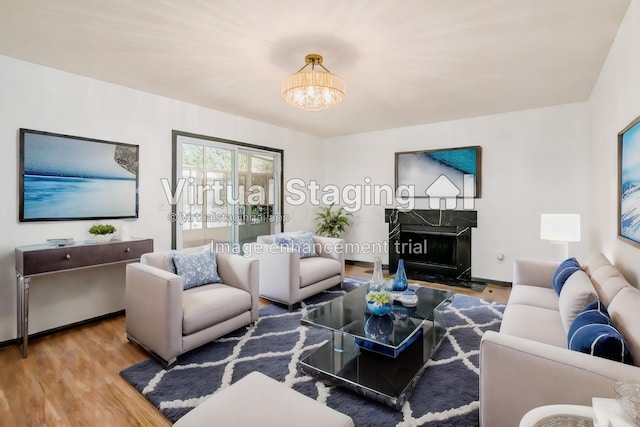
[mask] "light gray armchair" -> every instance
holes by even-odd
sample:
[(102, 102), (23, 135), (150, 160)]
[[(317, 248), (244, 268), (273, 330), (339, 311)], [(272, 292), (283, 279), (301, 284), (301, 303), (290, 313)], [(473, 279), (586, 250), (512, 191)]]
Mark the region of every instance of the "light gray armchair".
[(249, 256), (260, 261), (260, 296), (267, 299), (287, 305), (289, 309), (302, 300), (343, 282), (345, 268), (344, 239), (317, 236), (313, 236), (316, 256), (301, 259), (299, 253), (291, 248), (280, 246), (275, 243), (275, 235), (257, 236), (257, 242), (252, 244)]
[[(126, 332), (129, 340), (138, 344), (167, 366), (171, 366), (179, 355), (253, 322), (257, 321), (259, 294), (258, 281), (259, 273), (258, 262), (238, 255), (223, 253), (216, 253), (217, 270), (222, 282), (183, 289), (183, 278), (173, 272), (172, 251), (145, 253), (139, 262), (126, 265)], [(204, 247), (179, 251), (183, 253), (202, 251)]]

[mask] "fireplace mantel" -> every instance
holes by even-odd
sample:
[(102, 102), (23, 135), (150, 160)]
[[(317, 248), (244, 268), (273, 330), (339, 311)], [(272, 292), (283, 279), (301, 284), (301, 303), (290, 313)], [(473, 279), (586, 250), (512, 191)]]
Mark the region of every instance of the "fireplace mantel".
[(390, 236), (393, 229), (401, 224), (407, 224), (433, 226), (458, 226), (477, 227), (477, 212), (466, 210), (420, 210), (418, 209), (407, 211), (395, 209), (385, 209), (385, 222), (390, 223)]
[[(416, 210), (406, 211), (394, 209), (385, 209), (385, 222), (389, 223), (389, 272), (392, 274), (396, 272), (399, 258), (405, 258), (405, 268), (408, 277), (420, 280), (423, 275), (435, 274), (458, 279), (469, 279), (471, 275), (471, 228), (477, 226), (477, 212), (464, 210)], [(422, 262), (416, 261), (416, 256), (410, 261), (408, 255), (401, 252), (407, 243), (402, 240), (408, 234), (426, 236), (419, 241), (426, 248), (429, 241), (438, 237), (444, 239), (448, 238), (455, 241), (450, 245), (454, 255), (451, 263), (429, 260)]]

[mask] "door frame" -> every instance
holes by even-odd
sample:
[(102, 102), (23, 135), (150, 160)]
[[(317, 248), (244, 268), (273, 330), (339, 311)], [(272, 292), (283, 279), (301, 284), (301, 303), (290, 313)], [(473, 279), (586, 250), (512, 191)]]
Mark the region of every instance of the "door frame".
[[(184, 137), (232, 145), (242, 148), (272, 152), (280, 155), (279, 197), (279, 204), (277, 200), (275, 205), (279, 205), (279, 211), (276, 215), (274, 211), (274, 216), (277, 220), (275, 227), (276, 231), (279, 229), (282, 233), (284, 225), (282, 219), (284, 215), (284, 150), (275, 148), (215, 137), (176, 130), (172, 130), (172, 162), (171, 185), (174, 192), (177, 187), (178, 179), (183, 176), (178, 176), (178, 163), (180, 146), (178, 141), (179, 137)], [(177, 249), (178, 238), (178, 221), (173, 221), (171, 225), (171, 249)], [(177, 218), (177, 210), (178, 204), (171, 204), (171, 211), (174, 218)]]

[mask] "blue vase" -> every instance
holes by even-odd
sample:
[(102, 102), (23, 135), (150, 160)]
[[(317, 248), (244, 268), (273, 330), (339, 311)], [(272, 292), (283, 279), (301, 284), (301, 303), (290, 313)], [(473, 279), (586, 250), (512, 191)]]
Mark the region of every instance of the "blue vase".
[(395, 292), (401, 292), (405, 291), (408, 287), (408, 282), (405, 271), (404, 266), (404, 260), (400, 259), (398, 263), (397, 271), (394, 278), (392, 290)]

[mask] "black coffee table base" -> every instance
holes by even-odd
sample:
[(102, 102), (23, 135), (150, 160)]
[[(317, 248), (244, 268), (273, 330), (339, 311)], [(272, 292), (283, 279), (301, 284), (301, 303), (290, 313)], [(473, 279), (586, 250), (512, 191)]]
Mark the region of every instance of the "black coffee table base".
[(364, 396), (389, 406), (399, 411), (410, 396), (415, 385), (424, 371), (427, 362), (444, 337), (445, 333), (444, 324), (434, 328), (434, 322), (424, 321), (421, 337), (417, 339), (395, 358), (362, 349), (354, 342), (354, 338), (348, 334), (335, 333), (333, 338), (298, 363), (298, 370), (336, 386), (344, 387)]

